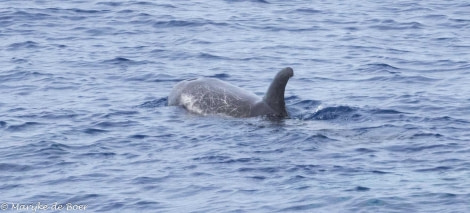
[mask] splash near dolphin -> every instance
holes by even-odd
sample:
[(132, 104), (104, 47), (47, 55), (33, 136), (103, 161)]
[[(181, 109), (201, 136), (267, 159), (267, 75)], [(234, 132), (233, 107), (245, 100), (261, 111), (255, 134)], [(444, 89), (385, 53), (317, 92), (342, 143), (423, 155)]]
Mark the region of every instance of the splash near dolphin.
[(182, 106), (189, 111), (195, 113), (203, 115), (216, 114), (220, 114), (235, 117), (246, 117), (263, 116), (284, 117), (288, 116), (285, 105), (284, 94), (286, 85), (288, 81), (293, 75), (293, 69), (288, 66), (277, 73), (270, 85), (263, 99), (253, 93), (218, 79), (208, 78), (201, 78), (182, 81), (176, 84), (168, 97), (168, 106)]

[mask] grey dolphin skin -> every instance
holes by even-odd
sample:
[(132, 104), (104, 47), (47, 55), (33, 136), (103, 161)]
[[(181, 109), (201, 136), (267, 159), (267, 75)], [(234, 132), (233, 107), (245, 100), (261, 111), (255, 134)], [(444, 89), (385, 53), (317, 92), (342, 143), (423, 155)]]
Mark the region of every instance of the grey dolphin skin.
[(211, 78), (201, 78), (182, 81), (176, 84), (168, 97), (168, 106), (182, 106), (191, 112), (204, 115), (213, 114), (221, 114), (236, 117), (270, 116), (283, 118), (288, 116), (285, 105), (284, 94), (286, 85), (290, 77), (293, 77), (293, 69), (288, 66), (277, 73), (263, 98), (259, 97), (252, 92), (246, 91), (241, 88), (220, 80)]

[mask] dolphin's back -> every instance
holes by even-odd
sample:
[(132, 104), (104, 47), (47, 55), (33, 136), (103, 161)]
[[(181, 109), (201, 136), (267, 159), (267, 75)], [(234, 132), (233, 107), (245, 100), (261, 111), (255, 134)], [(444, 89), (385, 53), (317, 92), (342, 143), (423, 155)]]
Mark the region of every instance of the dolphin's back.
[(253, 93), (244, 90), (236, 86), (217, 79), (203, 78), (182, 81), (175, 85), (168, 97), (168, 105), (173, 106), (182, 106), (191, 112), (204, 115), (211, 114), (222, 114), (234, 117), (242, 117), (265, 116), (279, 118), (283, 118), (288, 116), (285, 105), (284, 94), (286, 85), (290, 77), (293, 77), (293, 69), (288, 66), (277, 73), (269, 87), (264, 98), (260, 98)]
[(235, 117), (248, 117), (255, 116), (258, 110), (254, 109), (260, 104), (264, 104), (261, 98), (250, 92), (233, 85), (217, 79), (207, 78), (199, 78), (199, 79), (183, 81), (175, 85), (168, 98), (168, 105), (180, 105), (192, 112), (205, 115), (208, 114), (223, 114)]

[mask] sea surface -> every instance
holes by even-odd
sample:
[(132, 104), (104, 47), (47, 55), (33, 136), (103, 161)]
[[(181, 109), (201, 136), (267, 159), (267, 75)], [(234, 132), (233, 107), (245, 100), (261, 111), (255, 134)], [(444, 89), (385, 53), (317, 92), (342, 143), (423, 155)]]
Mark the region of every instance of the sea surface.
[[(445, 1), (379, 1), (219, 0), (215, 1), (77, 0), (1, 0), (0, 5), (0, 204), (3, 212), (137, 212), (443, 212), (470, 212), (470, 2), (461, 0)], [(167, 97), (173, 86), (181, 80), (199, 77), (212, 77), (226, 81), (262, 96), (277, 72), (288, 65), (295, 73), (288, 83), (285, 95), (290, 118), (275, 121), (264, 118), (234, 118), (218, 115), (202, 116), (190, 113), (181, 107), (167, 106)]]

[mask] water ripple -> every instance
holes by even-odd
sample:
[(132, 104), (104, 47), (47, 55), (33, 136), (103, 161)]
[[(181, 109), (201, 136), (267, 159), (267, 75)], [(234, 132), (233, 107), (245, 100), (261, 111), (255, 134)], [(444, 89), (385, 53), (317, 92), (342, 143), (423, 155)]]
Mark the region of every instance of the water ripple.
[[(45, 203), (66, 202), (89, 205), (90, 211), (103, 212), (280, 212), (288, 211), (315, 212), (401, 212), (467, 212), (470, 198), (470, 157), (469, 77), (470, 71), (468, 3), (450, 1), (432, 2), (406, 1), (303, 2), (258, 0), (190, 1), (101, 0), (95, 1), (41, 1), (5, 0), (0, 3), (0, 33), (2, 54), (0, 77), (0, 188), (5, 202), (25, 203), (41, 201)], [(197, 77), (208, 77), (226, 80), (262, 96), (277, 70), (287, 66), (294, 67), (295, 75), (286, 87), (285, 100), (289, 115), (288, 119), (240, 118), (195, 115), (167, 106), (167, 97), (176, 82)]]
[(167, 97), (163, 98), (162, 98), (145, 102), (143, 104), (139, 105), (139, 107), (144, 108), (150, 108), (163, 107), (168, 105), (167, 101), (168, 103)]
[(24, 122), (26, 123), (15, 125), (11, 125), (7, 127), (7, 129), (8, 131), (17, 132), (25, 131), (30, 129), (36, 126), (41, 125), (41, 123), (37, 122)]

